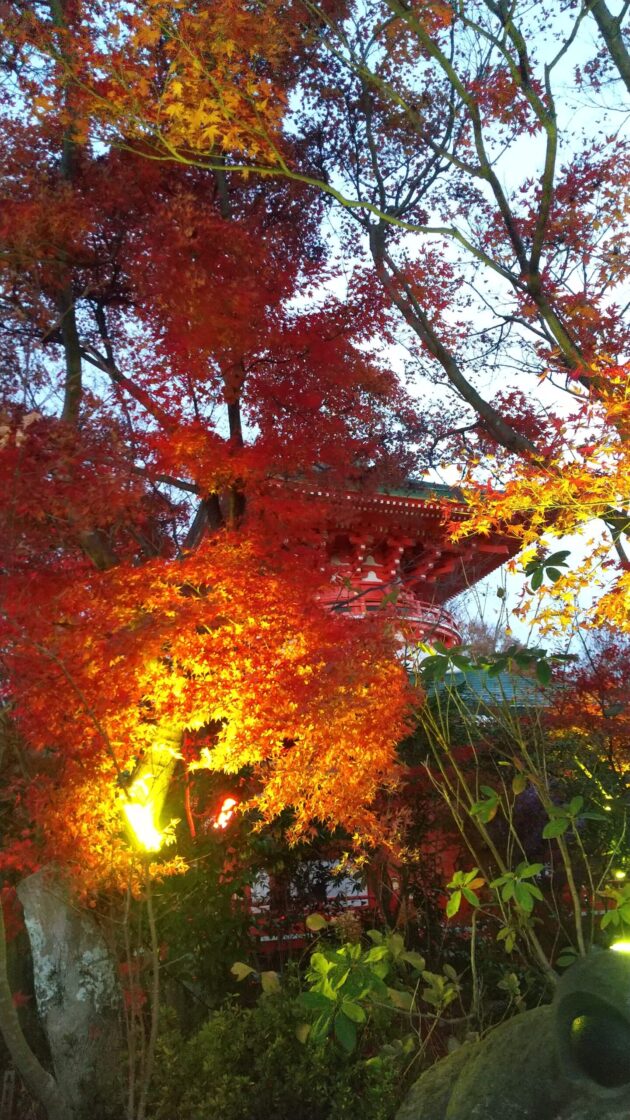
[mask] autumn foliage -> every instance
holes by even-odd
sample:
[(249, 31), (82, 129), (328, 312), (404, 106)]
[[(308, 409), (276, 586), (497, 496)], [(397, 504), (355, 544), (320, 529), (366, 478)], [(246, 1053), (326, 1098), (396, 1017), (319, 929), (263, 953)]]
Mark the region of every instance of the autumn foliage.
[[(409, 696), (386, 617), (362, 628), (317, 606), (317, 593), (329, 578), (324, 548), (326, 509), (310, 495), (323, 468), (328, 486), (376, 485), (405, 471), (401, 434), (414, 411), (383, 364), (364, 350), (384, 311), (359, 290), (345, 302), (324, 292), (310, 302), (301, 297), (310, 284), (320, 290), (336, 274), (318, 234), (320, 207), (302, 188), (209, 178), (194, 169), (164, 167), (125, 151), (90, 149), (64, 66), (89, 40), (67, 46), (77, 9), (67, 6), (67, 20), (39, 23), (35, 8), (10, 23), (15, 49), (28, 62), (20, 78), (20, 96), (31, 100), (32, 113), (17, 125), (5, 101), (1, 235), (5, 308), (0, 464), (3, 480), (2, 537), (3, 693), (19, 735), (22, 764), (11, 777), (18, 808), (5, 866), (29, 868), (51, 858), (72, 869), (85, 887), (123, 881), (134, 858), (121, 813), (129, 783), (157, 736), (168, 739), (181, 772), (183, 735), (188, 733), (188, 762), (232, 773), (247, 771), (255, 812), (263, 820), (291, 807), (295, 837), (324, 821), (365, 837), (378, 829), (370, 805), (380, 787), (395, 778), (394, 748), (405, 729)], [(44, 85), (29, 72), (32, 44), (56, 60)], [(140, 24), (123, 47), (130, 60), (157, 45)], [(237, 66), (232, 49), (225, 49), (226, 74)]]
[[(55, 1), (1, 4), (3, 52), (0, 245), (3, 311), (0, 438), (4, 699), (21, 737), (22, 765), (13, 776), (21, 810), (14, 829), (34, 860), (55, 855), (96, 878), (119, 877), (128, 855), (119, 809), (128, 779), (160, 733), (197, 735), (197, 764), (251, 775), (252, 805), (265, 819), (290, 808), (296, 837), (317, 821), (342, 824), (351, 835), (374, 836), (373, 797), (395, 776), (394, 751), (409, 718), (408, 684), (396, 662), (389, 613), (363, 627), (317, 608), (317, 592), (329, 579), (325, 558), (326, 508), (316, 497), (323, 474), (327, 489), (393, 485), (410, 473), (447, 465), (465, 487), (471, 516), (456, 532), (512, 531), (535, 556), (541, 533), (565, 533), (599, 519), (608, 534), (581, 568), (564, 573), (547, 592), (564, 612), (599, 564), (618, 564), (596, 617), (627, 629), (628, 333), (620, 309), (628, 266), (623, 237), (628, 195), (628, 145), (597, 119), (586, 141), (564, 127), (567, 73), (587, 94), (609, 77), (626, 82), (623, 54), (604, 37), (589, 67), (571, 53), (585, 28), (597, 25), (589, 6), (491, 3), (279, 4)], [(406, 348), (409, 381), (425, 388), (420, 405), (392, 371), (380, 343), (398, 341)]]

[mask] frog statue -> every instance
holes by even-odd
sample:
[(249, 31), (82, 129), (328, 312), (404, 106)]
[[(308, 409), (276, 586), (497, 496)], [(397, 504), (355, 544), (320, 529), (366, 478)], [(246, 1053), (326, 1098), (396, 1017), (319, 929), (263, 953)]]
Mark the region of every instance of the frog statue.
[(599, 950), (572, 966), (559, 981), (551, 1004), (524, 1012), (493, 1029), (482, 1040), (468, 1043), (426, 1071), (413, 1086), (395, 1120), (630, 1120), (630, 952)]

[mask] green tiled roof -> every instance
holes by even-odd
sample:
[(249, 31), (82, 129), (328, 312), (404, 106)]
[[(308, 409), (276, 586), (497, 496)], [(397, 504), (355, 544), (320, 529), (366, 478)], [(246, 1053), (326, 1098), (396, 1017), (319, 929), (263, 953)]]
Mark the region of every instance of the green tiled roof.
[(492, 677), (482, 670), (472, 668), (468, 670), (454, 670), (446, 680), (440, 682), (436, 687), (443, 691), (452, 689), (457, 691), (460, 697), (471, 707), (491, 707), (506, 703), (521, 709), (544, 707), (547, 701), (544, 693), (535, 682), (525, 677), (509, 672), (504, 672)]
[(461, 501), (463, 497), (458, 489), (445, 484), (426, 482), (410, 478), (404, 487), (395, 489), (383, 488), (382, 493), (401, 497), (420, 498), (428, 500), (439, 499)]

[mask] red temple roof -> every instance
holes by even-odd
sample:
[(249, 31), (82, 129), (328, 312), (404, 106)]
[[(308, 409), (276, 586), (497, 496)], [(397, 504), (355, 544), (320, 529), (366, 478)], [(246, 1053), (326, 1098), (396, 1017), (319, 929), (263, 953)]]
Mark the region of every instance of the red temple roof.
[(374, 492), (320, 488), (311, 490), (313, 497), (323, 500), (327, 509), (326, 526), (329, 553), (333, 558), (336, 550), (345, 548), (348, 564), (365, 566), (365, 557), (370, 556), (372, 567), (382, 569), (390, 581), (396, 579), (417, 597), (427, 603), (442, 604), (471, 587), (518, 552), (520, 545), (515, 537), (504, 534), (481, 535), (475, 534), (454, 542), (451, 535), (451, 525), (466, 518), (466, 504), (460, 493), (450, 487), (415, 482), (408, 489)]

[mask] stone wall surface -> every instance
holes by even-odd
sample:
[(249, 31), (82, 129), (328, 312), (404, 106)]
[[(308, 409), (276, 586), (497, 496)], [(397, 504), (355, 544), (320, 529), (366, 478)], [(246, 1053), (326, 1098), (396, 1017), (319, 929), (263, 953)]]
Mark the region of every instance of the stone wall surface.
[(56, 1081), (76, 1120), (108, 1120), (122, 1115), (120, 1098), (122, 1053), (120, 989), (114, 964), (101, 930), (92, 914), (75, 903), (57, 876), (46, 868), (24, 879), (18, 889), (32, 952), (35, 993), (39, 1017), (48, 1040)]

